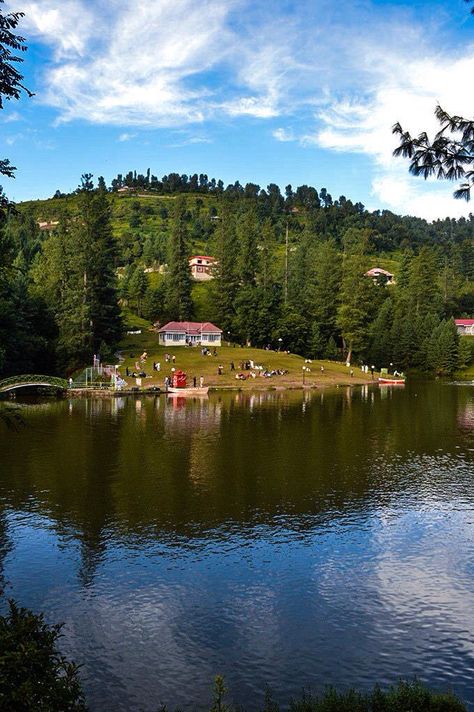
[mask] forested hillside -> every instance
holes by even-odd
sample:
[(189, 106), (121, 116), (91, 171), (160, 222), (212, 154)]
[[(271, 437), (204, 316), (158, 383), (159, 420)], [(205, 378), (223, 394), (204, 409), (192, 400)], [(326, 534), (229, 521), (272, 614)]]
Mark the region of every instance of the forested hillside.
[[(282, 347), (307, 356), (369, 361), (381, 366), (392, 363), (400, 369), (414, 368), (441, 374), (450, 373), (472, 361), (471, 340), (459, 340), (452, 317), (474, 315), (474, 218), (429, 223), (419, 218), (397, 216), (388, 211), (371, 212), (341, 195), (335, 200), (325, 188), (287, 186), (283, 195), (274, 183), (263, 189), (254, 184), (226, 186), (204, 175), (180, 176), (175, 173), (158, 180), (148, 172), (117, 177), (108, 188), (102, 178), (96, 188), (90, 175), (83, 176), (79, 190), (69, 196), (58, 192), (48, 201), (32, 201), (3, 209), (0, 228), (2, 269), (8, 276), (1, 296), (0, 373), (38, 370), (64, 372), (87, 361), (96, 350), (106, 357), (116, 345), (123, 327), (118, 306), (129, 324), (140, 318), (155, 321), (196, 318), (215, 321), (233, 341)], [(190, 254), (209, 254), (218, 258), (215, 279), (206, 284), (192, 284), (187, 261)], [(395, 285), (365, 276), (368, 269), (377, 266), (394, 273)]]

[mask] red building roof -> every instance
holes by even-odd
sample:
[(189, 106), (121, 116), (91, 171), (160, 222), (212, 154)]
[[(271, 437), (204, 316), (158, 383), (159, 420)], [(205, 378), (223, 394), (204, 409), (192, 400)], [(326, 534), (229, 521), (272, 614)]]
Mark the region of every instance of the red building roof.
[(159, 333), (168, 332), (177, 332), (191, 334), (212, 333), (222, 333), (222, 330), (210, 322), (182, 322), (172, 321), (169, 322), (159, 329)]
[(373, 276), (384, 275), (388, 277), (393, 277), (394, 275), (386, 270), (383, 269), (378, 267), (375, 267), (366, 272), (366, 276)]
[(455, 324), (458, 326), (473, 326), (474, 324), (474, 319), (455, 319)]
[(215, 258), (211, 256), (207, 256), (197, 255), (189, 258), (189, 260), (202, 259), (213, 261), (215, 261)]

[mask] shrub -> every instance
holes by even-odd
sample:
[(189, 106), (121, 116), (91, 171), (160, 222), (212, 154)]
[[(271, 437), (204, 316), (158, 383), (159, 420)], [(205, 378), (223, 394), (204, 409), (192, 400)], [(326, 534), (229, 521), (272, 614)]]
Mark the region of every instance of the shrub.
[(36, 615), (27, 609), (18, 607), (15, 602), (9, 601), (9, 614), (0, 617), (0, 710), (11, 712), (83, 712), (86, 708), (78, 676), (78, 666), (68, 661), (58, 651), (56, 646), (61, 634), (61, 625), (49, 626), (45, 623), (43, 615)]

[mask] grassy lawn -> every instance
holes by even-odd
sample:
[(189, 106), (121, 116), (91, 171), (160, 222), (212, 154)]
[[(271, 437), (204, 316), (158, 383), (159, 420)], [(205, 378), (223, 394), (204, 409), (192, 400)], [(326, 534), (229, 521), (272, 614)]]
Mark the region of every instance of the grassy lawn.
[[(149, 355), (143, 369), (151, 378), (143, 379), (142, 385), (147, 387), (157, 385), (162, 387), (165, 376), (170, 376), (172, 367), (183, 370), (188, 376), (188, 384), (192, 385), (192, 380), (195, 375), (198, 381), (202, 375), (205, 386), (227, 388), (259, 389), (301, 387), (303, 383), (303, 365), (311, 369), (305, 373), (305, 384), (311, 386), (322, 386), (352, 384), (361, 384), (371, 382), (371, 375), (363, 374), (359, 368), (354, 367), (354, 376), (350, 377), (349, 369), (343, 364), (327, 361), (315, 361), (306, 365), (304, 358), (296, 355), (259, 349), (223, 346), (217, 348), (217, 356), (202, 356), (200, 347), (163, 347), (158, 345), (158, 333), (145, 329), (141, 334), (127, 335), (121, 344), (122, 355), (125, 359), (121, 367), (121, 375), (126, 378), (125, 369), (135, 370), (135, 363), (144, 351)], [(270, 370), (287, 370), (288, 374), (270, 378), (256, 377), (244, 381), (235, 379), (235, 375), (241, 371), (239, 362), (253, 360), (255, 364), (261, 365)], [(164, 352), (176, 357), (175, 363), (165, 363)], [(161, 372), (153, 371), (153, 361), (161, 363)], [(218, 365), (223, 365), (223, 375), (218, 375)], [(235, 366), (236, 371), (231, 371), (231, 361)], [(130, 377), (128, 381), (130, 386), (135, 385)]]

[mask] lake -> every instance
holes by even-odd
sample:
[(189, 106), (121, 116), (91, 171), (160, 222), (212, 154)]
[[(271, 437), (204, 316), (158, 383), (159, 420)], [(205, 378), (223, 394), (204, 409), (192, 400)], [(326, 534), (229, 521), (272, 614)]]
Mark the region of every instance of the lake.
[(45, 614), (49, 622), (65, 621), (62, 650), (78, 662), (92, 711), (154, 710), (161, 704), (204, 707), (210, 700), (213, 676), (224, 674), (232, 700), (254, 710), (262, 701), (266, 683), (282, 704), (306, 686), (318, 691), (325, 685), (368, 687), (415, 675), (436, 688), (452, 688), (474, 707), (474, 392), (473, 386), (415, 382), (398, 389), (371, 387), (310, 392), (229, 393), (195, 401), (162, 397), (29, 401), (24, 410), (25, 427), (14, 433), (0, 424), (0, 582), (6, 596)]

